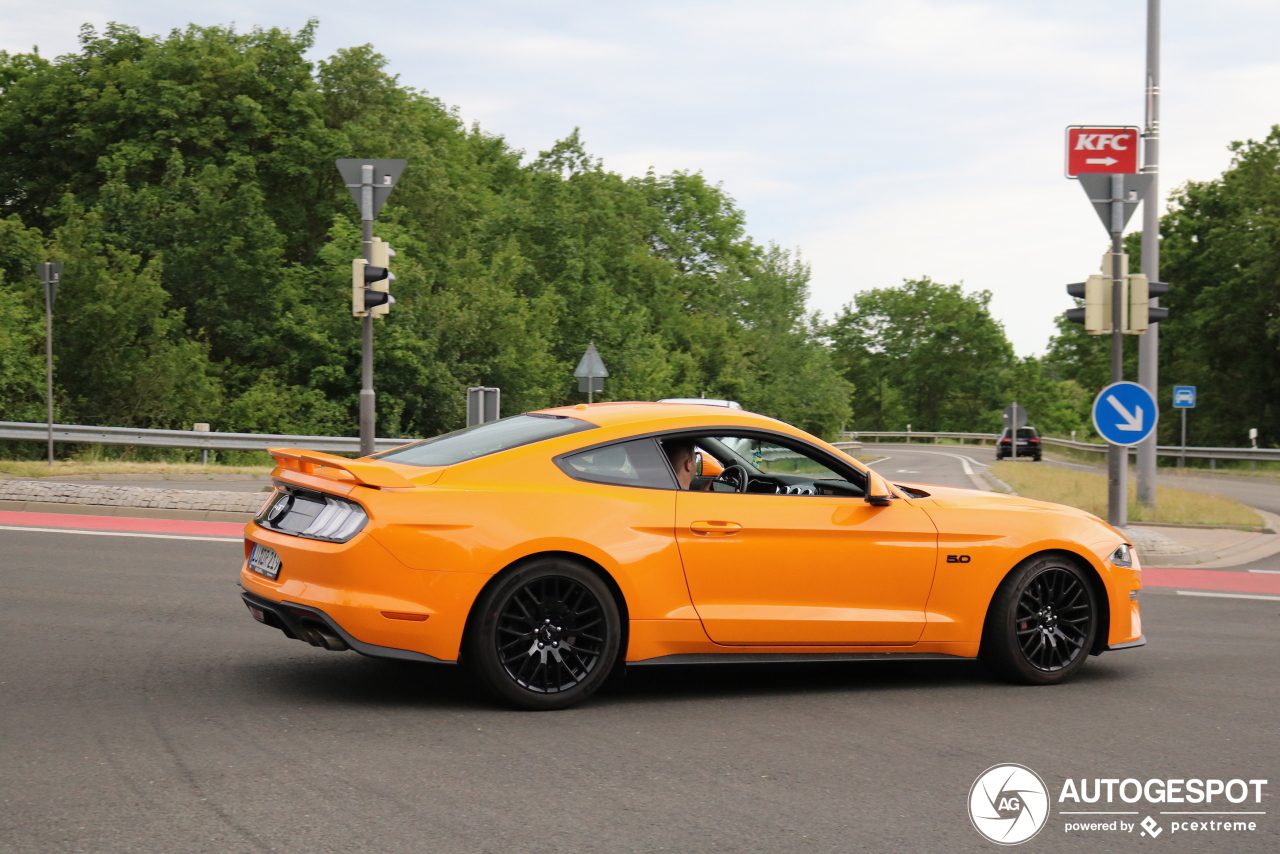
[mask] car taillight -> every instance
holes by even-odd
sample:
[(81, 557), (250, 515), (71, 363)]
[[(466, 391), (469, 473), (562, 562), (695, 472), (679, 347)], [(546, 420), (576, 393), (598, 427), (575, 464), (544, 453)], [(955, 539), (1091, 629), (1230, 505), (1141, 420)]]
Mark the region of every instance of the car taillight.
[(1004, 438), (1000, 439), (1000, 443), (1004, 444), (1005, 443), (1010, 443), (1010, 439), (1006, 437), (1007, 438)]
[(1034, 443), (1039, 443), (1041, 440), (1037, 437), (1033, 437), (1029, 439), (1029, 442)]
[(332, 495), (299, 488), (280, 489), (275, 497), (255, 520), (261, 526), (277, 532), (305, 538), (338, 543), (346, 542), (356, 535), (368, 522), (368, 516), (358, 503)]

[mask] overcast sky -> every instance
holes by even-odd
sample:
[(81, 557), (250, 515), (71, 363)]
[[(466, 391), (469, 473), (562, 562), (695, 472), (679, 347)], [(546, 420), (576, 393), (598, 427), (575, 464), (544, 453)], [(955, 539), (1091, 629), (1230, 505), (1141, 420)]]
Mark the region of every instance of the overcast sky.
[[(199, 6), (153, 0), (0, 0), (0, 49), (57, 55), (76, 49), (79, 24), (119, 21), (153, 34), (192, 23), (298, 28), (311, 16), (321, 20), (315, 59), (341, 47), (372, 42), (405, 84), (431, 93), (532, 156), (579, 126), (588, 148), (616, 172), (694, 170), (721, 184), (746, 212), (752, 238), (798, 250), (813, 267), (811, 307), (831, 314), (860, 291), (923, 276), (994, 292), (993, 309), (1021, 355), (1043, 352), (1057, 316), (1071, 304), (1062, 286), (1095, 272), (1108, 238), (1079, 187), (1062, 175), (1064, 126), (1071, 124), (1142, 124), (1146, 0), (844, 0), (629, 2), (383, 0), (378, 3), (204, 0)], [(1270, 0), (1165, 0), (1161, 189), (1217, 176), (1229, 165), (1231, 140), (1263, 137), (1280, 118), (1280, 4)]]

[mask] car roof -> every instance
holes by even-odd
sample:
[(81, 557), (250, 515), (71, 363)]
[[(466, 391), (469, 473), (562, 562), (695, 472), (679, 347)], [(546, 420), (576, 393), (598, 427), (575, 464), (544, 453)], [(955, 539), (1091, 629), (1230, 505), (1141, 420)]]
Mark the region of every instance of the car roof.
[(536, 413), (577, 418), (604, 428), (649, 423), (653, 431), (676, 428), (721, 425), (770, 430), (797, 435), (806, 435), (793, 426), (773, 418), (744, 410), (699, 404), (646, 402), (609, 402), (575, 405), (542, 410)]

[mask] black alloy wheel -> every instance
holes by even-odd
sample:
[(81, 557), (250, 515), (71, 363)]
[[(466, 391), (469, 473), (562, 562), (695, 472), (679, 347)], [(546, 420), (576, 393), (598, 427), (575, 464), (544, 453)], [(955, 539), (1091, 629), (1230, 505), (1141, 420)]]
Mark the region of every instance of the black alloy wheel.
[(1025, 562), (1006, 577), (993, 599), (984, 629), (980, 655), (997, 672), (1011, 680), (1031, 684), (1053, 684), (1071, 677), (1082, 667), (1093, 645), (1097, 630), (1098, 608), (1092, 586), (1081, 570), (1073, 561), (1061, 556), (1042, 556)]
[(484, 595), (463, 656), (479, 680), (491, 693), (517, 706), (533, 710), (550, 710), (568, 707), (588, 697), (604, 683), (618, 658), (621, 634), (619, 610), (608, 588), (596, 574), (576, 563), (558, 558), (541, 559), (517, 569)]

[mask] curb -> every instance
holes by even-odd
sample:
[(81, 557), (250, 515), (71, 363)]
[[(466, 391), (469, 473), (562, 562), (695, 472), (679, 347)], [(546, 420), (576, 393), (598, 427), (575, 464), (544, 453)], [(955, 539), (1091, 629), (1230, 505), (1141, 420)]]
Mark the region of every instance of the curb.
[(232, 522), (246, 521), (255, 515), (263, 504), (267, 494), (205, 490), (160, 489), (141, 487), (103, 486), (87, 484), (9, 479), (0, 482), (0, 509), (27, 512), (68, 512), (104, 516), (122, 516)]
[[(1218, 569), (1244, 565), (1268, 558), (1280, 553), (1280, 534), (1253, 531), (1254, 536), (1242, 542), (1211, 551), (1207, 550), (1191, 550), (1177, 554), (1144, 554), (1139, 548), (1139, 557), (1142, 562), (1178, 568)], [(1250, 508), (1263, 517), (1269, 531), (1280, 530), (1280, 517), (1258, 508)], [(1240, 530), (1232, 527), (1218, 530)], [(1144, 527), (1147, 523), (1139, 523), (1136, 527)]]

